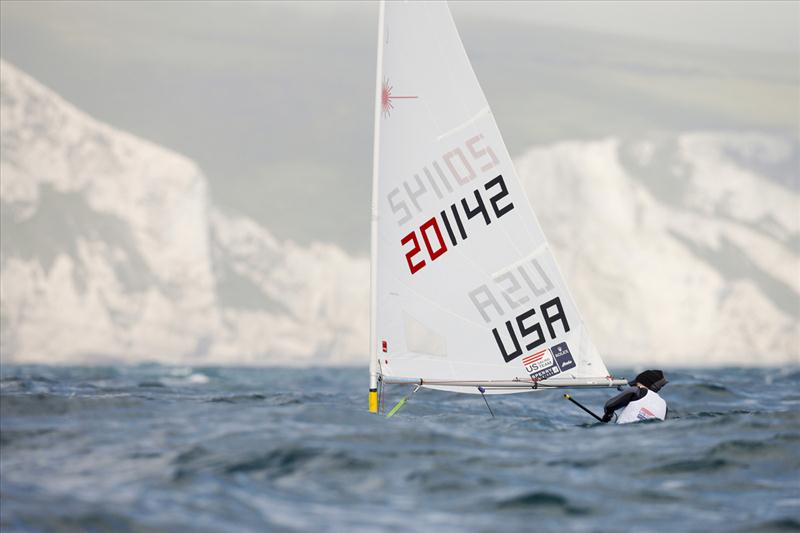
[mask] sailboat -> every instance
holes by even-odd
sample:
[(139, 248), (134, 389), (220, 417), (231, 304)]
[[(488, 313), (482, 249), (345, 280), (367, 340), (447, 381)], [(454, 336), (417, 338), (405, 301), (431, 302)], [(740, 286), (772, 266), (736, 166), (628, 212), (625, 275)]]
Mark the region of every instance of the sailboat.
[(494, 118), (468, 58), (446, 2), (380, 2), (375, 106), (371, 233), (371, 306), (369, 411), (379, 412), (378, 391), (384, 384), (402, 384), (472, 394), (504, 394), (557, 388), (616, 387), (627, 382), (612, 378), (595, 347), (517, 175)]

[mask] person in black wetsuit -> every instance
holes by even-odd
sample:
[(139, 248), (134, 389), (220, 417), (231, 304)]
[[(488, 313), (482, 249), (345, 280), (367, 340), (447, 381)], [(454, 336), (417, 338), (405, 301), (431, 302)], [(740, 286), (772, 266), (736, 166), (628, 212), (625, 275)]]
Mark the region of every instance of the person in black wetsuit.
[(629, 382), (630, 387), (625, 389), (621, 393), (607, 401), (604, 407), (604, 415), (601, 421), (610, 422), (616, 410), (623, 409), (617, 419), (617, 423), (621, 424), (652, 419), (665, 420), (668, 409), (666, 403), (657, 393), (667, 382), (662, 371), (658, 370), (647, 370), (637, 375), (633, 381)]

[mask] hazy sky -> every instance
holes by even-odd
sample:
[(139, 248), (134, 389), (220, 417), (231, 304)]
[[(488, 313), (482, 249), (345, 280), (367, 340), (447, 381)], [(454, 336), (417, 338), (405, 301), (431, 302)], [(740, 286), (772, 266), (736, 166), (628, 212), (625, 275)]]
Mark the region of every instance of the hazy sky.
[(490, 16), (508, 20), (520, 20), (537, 24), (596, 31), (606, 33), (660, 39), (668, 42), (700, 44), (732, 48), (796, 53), (798, 46), (798, 26), (800, 22), (800, 3), (788, 1), (740, 1), (652, 0), (645, 2), (619, 1), (503, 2), (501, 7), (491, 0), (452, 3), (454, 12), (472, 16)]
[[(374, 3), (23, 2), (0, 3), (0, 49), (4, 57), (98, 119), (183, 153), (198, 162), (209, 178), (215, 203), (256, 218), (282, 237), (299, 241), (332, 240), (352, 251), (364, 252), (368, 246), (368, 221), (377, 9)], [(456, 23), (513, 156), (533, 145), (565, 139), (639, 135), (651, 131), (714, 128), (758, 128), (798, 135), (798, 2), (516, 2), (451, 3)]]

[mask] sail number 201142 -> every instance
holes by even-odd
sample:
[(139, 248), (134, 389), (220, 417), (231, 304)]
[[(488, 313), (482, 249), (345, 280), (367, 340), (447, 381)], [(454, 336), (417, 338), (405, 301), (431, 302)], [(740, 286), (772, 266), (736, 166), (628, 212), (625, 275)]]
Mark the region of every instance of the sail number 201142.
[[(418, 228), (405, 235), (401, 240), (409, 270), (412, 275), (440, 257), (448, 251), (448, 243), (454, 247), (469, 237), (470, 221), (477, 218), (487, 226), (515, 208), (513, 203), (508, 198), (508, 190), (502, 175), (498, 175), (473, 192), (426, 221)], [(441, 221), (444, 228), (444, 234), (439, 223)], [(423, 251), (420, 241), (424, 244), (425, 250)]]

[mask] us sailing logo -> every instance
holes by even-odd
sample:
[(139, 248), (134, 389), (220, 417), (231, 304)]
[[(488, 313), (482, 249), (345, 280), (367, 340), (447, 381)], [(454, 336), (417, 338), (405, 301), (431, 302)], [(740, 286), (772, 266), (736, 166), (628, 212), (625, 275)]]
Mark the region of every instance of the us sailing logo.
[(548, 349), (544, 349), (531, 355), (527, 356), (522, 359), (522, 363), (526, 370), (533, 379), (545, 379), (560, 373), (559, 367), (555, 366), (553, 357)]
[(394, 109), (393, 100), (404, 99), (417, 99), (417, 96), (403, 95), (405, 96), (393, 95), (392, 92), (394, 88), (390, 83), (388, 77), (383, 80), (381, 99), (383, 117), (387, 118), (391, 115), (391, 111)]
[(545, 354), (546, 354), (546, 350), (543, 350), (523, 358), (522, 362), (525, 367), (532, 366), (535, 370), (539, 366), (535, 363), (537, 363), (543, 359)]

